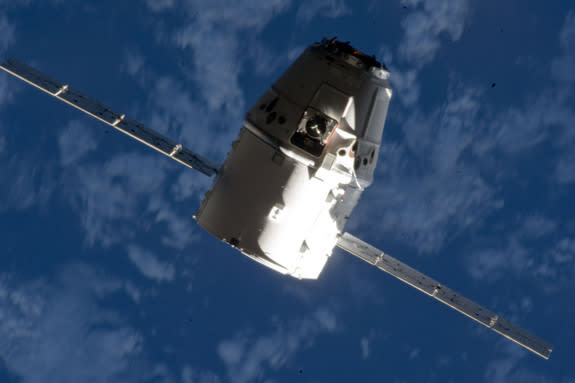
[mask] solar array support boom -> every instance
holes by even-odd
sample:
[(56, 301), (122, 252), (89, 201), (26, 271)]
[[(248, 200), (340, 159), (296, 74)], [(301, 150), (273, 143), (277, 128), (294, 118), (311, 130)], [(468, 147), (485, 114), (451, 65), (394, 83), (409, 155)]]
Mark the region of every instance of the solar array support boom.
[(498, 315), (443, 285), (438, 282), (365, 242), (348, 233), (343, 233), (338, 240), (337, 246), (370, 264), (375, 266), (407, 284), (434, 298), (452, 308), (522, 346), (532, 352), (548, 360), (552, 350), (552, 345)]
[(12, 75), (34, 86), (64, 102), (101, 121), (156, 150), (182, 164), (209, 176), (216, 174), (218, 170), (217, 165), (179, 144), (136, 121), (114, 111), (108, 107), (66, 85), (54, 80), (33, 68), (15, 59), (9, 59), (0, 64), (0, 68)]

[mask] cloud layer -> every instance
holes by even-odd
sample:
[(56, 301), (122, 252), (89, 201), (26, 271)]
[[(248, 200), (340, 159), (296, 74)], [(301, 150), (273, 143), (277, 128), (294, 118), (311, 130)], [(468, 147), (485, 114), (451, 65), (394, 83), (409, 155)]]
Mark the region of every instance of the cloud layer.
[(419, 68), (432, 61), (441, 45), (440, 39), (442, 34), (447, 34), (452, 41), (459, 40), (463, 32), (465, 23), (469, 10), (469, 4), (468, 0), (452, 0), (448, 1), (436, 0), (403, 0), (402, 2), (405, 6), (418, 8), (415, 12), (412, 12), (402, 20), (402, 26), (404, 35), (399, 47), (399, 53), (402, 58), (415, 67)]
[(229, 380), (233, 383), (245, 383), (262, 380), (272, 372), (284, 367), (297, 353), (303, 349), (311, 347), (316, 336), (323, 332), (331, 332), (336, 330), (336, 320), (333, 312), (326, 308), (320, 308), (311, 315), (302, 319), (288, 323), (277, 323), (275, 331), (267, 335), (246, 336), (245, 331), (238, 334), (230, 340), (222, 341), (217, 347), (218, 354), (226, 366)]
[(14, 283), (8, 275), (0, 275), (0, 355), (11, 373), (21, 378), (28, 383), (37, 383), (49, 381), (66, 383), (85, 382), (129, 382), (144, 378), (148, 374), (137, 367), (142, 357), (142, 337), (139, 332), (125, 323), (115, 312), (99, 306), (98, 299), (122, 288), (122, 284), (108, 278), (104, 278), (88, 266), (75, 265), (65, 268), (55, 285), (42, 280), (25, 283)]
[(174, 265), (159, 261), (157, 257), (149, 251), (146, 250), (134, 245), (132, 245), (128, 247), (128, 257), (145, 277), (155, 280), (159, 282), (173, 280), (175, 272)]

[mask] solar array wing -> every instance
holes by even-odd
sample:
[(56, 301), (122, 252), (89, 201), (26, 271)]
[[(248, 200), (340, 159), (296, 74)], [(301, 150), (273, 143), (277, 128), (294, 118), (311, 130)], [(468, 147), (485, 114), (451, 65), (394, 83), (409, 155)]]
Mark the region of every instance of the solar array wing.
[(44, 74), (25, 64), (14, 59), (9, 59), (0, 65), (0, 68), (22, 80), (69, 104), (87, 114), (107, 124), (169, 157), (187, 166), (210, 176), (216, 173), (218, 169), (217, 165), (177, 143), (146, 127), (140, 123), (112, 110), (99, 102), (73, 89), (66, 85), (52, 79)]
[(348, 233), (344, 233), (338, 240), (337, 246), (388, 273), (407, 284), (419, 290), (487, 327), (542, 357), (548, 359), (552, 350), (552, 345), (487, 309), (443, 285), (431, 278)]

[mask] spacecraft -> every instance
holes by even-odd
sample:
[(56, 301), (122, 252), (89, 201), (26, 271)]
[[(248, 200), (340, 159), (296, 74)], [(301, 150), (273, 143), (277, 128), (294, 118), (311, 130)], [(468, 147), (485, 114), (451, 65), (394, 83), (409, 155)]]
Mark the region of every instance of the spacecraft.
[(372, 183), (392, 91), (388, 81), (389, 71), (377, 60), (336, 39), (325, 39), (308, 47), (261, 97), (247, 113), (240, 132), (223, 164), (218, 165), (132, 119), (16, 60), (10, 59), (1, 64), (2, 69), (177, 161), (214, 179), (195, 217), (198, 224), (209, 233), (261, 264), (278, 272), (298, 278), (317, 279), (336, 246), (384, 271), (546, 359), (550, 356), (552, 345), (369, 244), (344, 231), (344, 227), (365, 189)]

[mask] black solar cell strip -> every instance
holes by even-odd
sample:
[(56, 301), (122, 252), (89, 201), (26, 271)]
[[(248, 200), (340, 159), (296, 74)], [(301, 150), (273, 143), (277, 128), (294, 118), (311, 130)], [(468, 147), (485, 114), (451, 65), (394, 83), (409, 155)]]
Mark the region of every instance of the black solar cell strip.
[(49, 77), (31, 67), (15, 59), (7, 59), (1, 66), (6, 70), (17, 76), (50, 93), (55, 93), (65, 85)]

